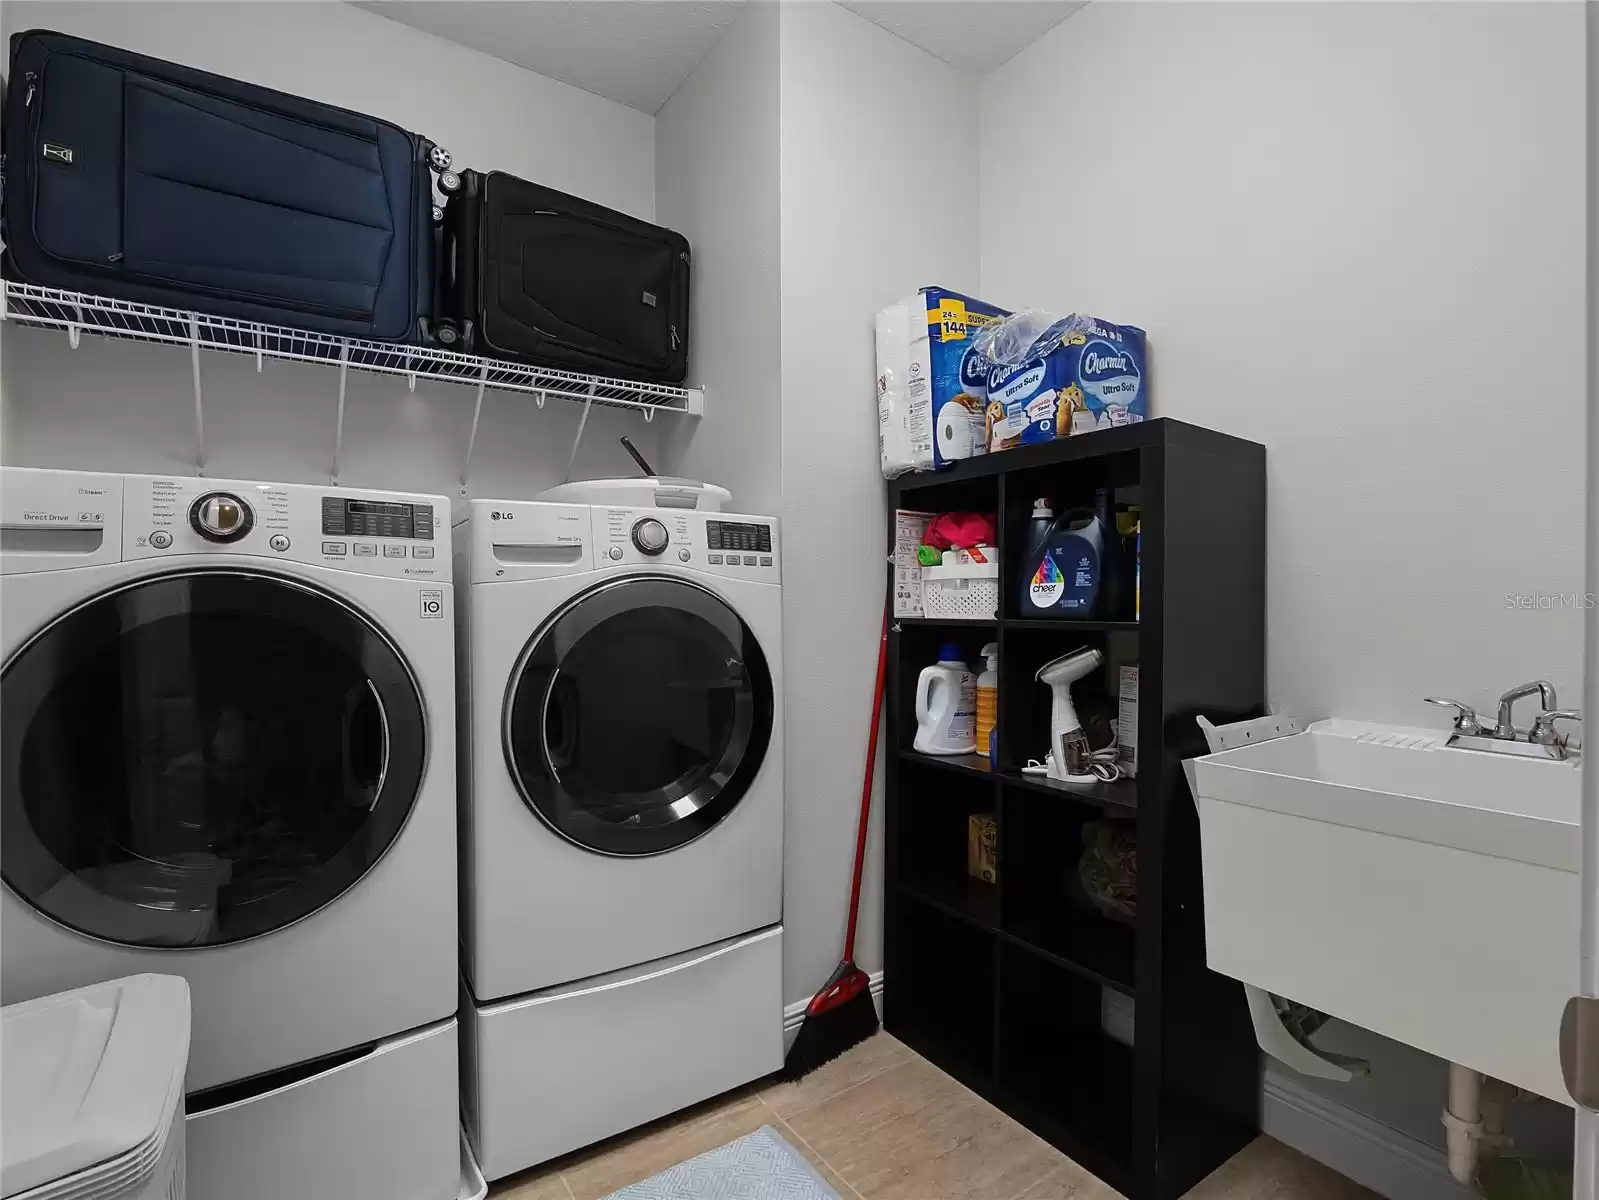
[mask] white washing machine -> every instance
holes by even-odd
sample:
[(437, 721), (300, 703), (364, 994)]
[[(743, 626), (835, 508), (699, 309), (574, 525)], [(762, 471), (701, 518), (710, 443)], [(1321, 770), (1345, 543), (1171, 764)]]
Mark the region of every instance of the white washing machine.
[(0, 468), (0, 998), (6, 1003), (144, 971), (183, 975), (192, 989), (193, 1024), (187, 1096), (191, 1198), (269, 1200), (323, 1193), (391, 1200), (442, 1200), (455, 1194), (456, 903), (453, 612), (445, 502), (437, 497), (310, 486)]
[(697, 511), (475, 500), (457, 510), (456, 544), (462, 710), (463, 932), (465, 958), (463, 1107), (485, 1174), (493, 1179), (613, 1134), (778, 1069), (782, 1061), (781, 938), (783, 794), (780, 595), (776, 520)]

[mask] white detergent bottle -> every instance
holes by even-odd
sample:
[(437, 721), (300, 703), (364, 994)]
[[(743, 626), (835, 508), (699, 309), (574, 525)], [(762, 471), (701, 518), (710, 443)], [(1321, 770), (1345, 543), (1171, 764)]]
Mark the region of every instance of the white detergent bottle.
[(940, 651), (938, 664), (924, 669), (919, 677), (915, 700), (917, 729), (912, 748), (917, 752), (936, 755), (961, 755), (975, 753), (976, 679), (962, 659), (958, 645), (946, 644)]

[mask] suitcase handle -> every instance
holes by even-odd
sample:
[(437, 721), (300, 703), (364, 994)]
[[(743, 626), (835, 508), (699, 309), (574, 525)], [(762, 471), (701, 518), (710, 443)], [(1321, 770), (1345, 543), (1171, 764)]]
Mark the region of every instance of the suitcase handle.
[(452, 294), (457, 286), (457, 249), (458, 237), (447, 221), (443, 230), (441, 246), (439, 268), (444, 287)]

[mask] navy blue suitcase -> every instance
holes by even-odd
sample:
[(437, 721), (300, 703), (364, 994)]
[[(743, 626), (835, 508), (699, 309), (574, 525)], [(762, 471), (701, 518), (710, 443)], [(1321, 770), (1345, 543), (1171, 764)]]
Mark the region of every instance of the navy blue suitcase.
[(427, 140), (375, 118), (62, 34), (37, 30), (14, 35), (4, 117), (6, 274), (29, 283), (352, 337), (427, 342), (434, 304), (436, 219), (430, 167), (440, 171), (441, 188), (455, 188), (447, 154)]

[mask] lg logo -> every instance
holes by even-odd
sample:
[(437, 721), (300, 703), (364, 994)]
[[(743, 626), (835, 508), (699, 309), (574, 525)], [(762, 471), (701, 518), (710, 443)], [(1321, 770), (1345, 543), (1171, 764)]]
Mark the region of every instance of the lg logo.
[(491, 510), (491, 519), (496, 521), (503, 520), (513, 520), (514, 513), (507, 511), (503, 512), (499, 510)]

